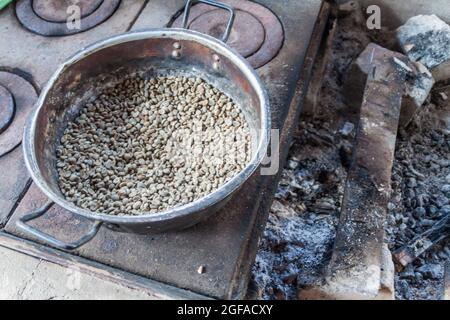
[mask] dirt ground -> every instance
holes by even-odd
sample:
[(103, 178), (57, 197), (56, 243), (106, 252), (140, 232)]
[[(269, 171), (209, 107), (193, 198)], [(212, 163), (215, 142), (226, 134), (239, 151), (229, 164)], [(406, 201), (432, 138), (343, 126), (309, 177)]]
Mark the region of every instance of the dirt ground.
[[(370, 41), (391, 49), (396, 49), (392, 31), (383, 30), (368, 34), (359, 13), (338, 18), (335, 35), (331, 44), (318, 102), (313, 114), (302, 114), (282, 177), (253, 269), (252, 286), (257, 293), (257, 297), (264, 299), (296, 299), (298, 290), (319, 281), (330, 256), (339, 217), (344, 185), (351, 158), (352, 147), (358, 115), (345, 104), (343, 94), (343, 80), (349, 66)], [(450, 135), (436, 119), (436, 113), (448, 107), (448, 101), (437, 105), (429, 97), (421, 112), (406, 130), (401, 130), (398, 137), (392, 182), (392, 193), (386, 227), (386, 241), (392, 250), (398, 248), (431, 225), (444, 215), (449, 213), (450, 167)], [(450, 257), (450, 241), (438, 245), (402, 272), (397, 273), (395, 279), (397, 299), (438, 299), (442, 291), (443, 265)]]

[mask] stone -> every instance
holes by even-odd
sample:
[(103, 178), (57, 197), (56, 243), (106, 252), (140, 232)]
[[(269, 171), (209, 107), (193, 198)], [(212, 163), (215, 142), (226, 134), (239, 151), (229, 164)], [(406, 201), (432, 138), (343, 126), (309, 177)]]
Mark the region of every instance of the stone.
[(405, 280), (399, 280), (397, 283), (397, 288), (401, 295), (404, 299), (409, 300), (412, 296), (411, 290), (409, 284), (408, 286), (408, 282)]
[(412, 264), (408, 264), (400, 274), (400, 278), (403, 279), (411, 279), (415, 278), (415, 274), (414, 269)]
[(426, 264), (417, 269), (418, 273), (419, 272), (423, 275), (424, 279), (440, 279), (441, 277), (442, 269), (440, 265), (436, 264)]
[(428, 96), (435, 82), (431, 74), (424, 65), (409, 61), (403, 54), (386, 49), (374, 43), (370, 43), (351, 65), (344, 79), (344, 95), (347, 103), (353, 110), (358, 110), (361, 104), (368, 74), (375, 68), (382, 66), (392, 61), (397, 68), (403, 70), (407, 74), (401, 108), (399, 124), (402, 128), (409, 124)]
[(450, 26), (435, 15), (419, 15), (409, 19), (404, 25), (398, 28), (396, 33), (397, 39), (404, 53), (413, 61), (419, 62), (429, 69), (430, 69), (436, 81), (440, 81), (450, 78)]
[(438, 195), (436, 198), (435, 203), (438, 208), (441, 208), (448, 204), (449, 204), (449, 199), (446, 197), (442, 195)]
[(423, 219), (420, 221), (420, 225), (424, 227), (432, 227), (435, 223), (435, 221), (430, 219)]
[(343, 136), (349, 136), (351, 134), (354, 129), (354, 124), (350, 122), (346, 122), (343, 126), (339, 131)]
[(447, 194), (450, 193), (450, 184), (445, 184), (447, 185), (443, 185), (441, 189), (442, 192)]
[(444, 205), (443, 207), (442, 205), (441, 212), (445, 215), (450, 214), (450, 205)]
[(390, 202), (389, 202), (387, 207), (389, 211), (391, 211), (395, 209), (396, 207), (396, 205), (394, 203)]
[(425, 208), (421, 207), (417, 207), (414, 211), (414, 217), (417, 219), (419, 219), (423, 217), (424, 215), (425, 217), (426, 212)]
[(417, 186), (417, 182), (415, 178), (409, 178), (407, 181), (407, 186), (411, 188), (415, 188)]
[(401, 126), (405, 126), (410, 123), (416, 113), (424, 103), (429, 95), (435, 83), (435, 81), (432, 75), (425, 66), (418, 62), (411, 62), (409, 65), (411, 69), (408, 75), (406, 83), (406, 92), (404, 96), (403, 95), (401, 116), (399, 121)]
[(288, 168), (292, 170), (295, 170), (298, 166), (298, 162), (293, 160), (289, 160), (287, 164)]

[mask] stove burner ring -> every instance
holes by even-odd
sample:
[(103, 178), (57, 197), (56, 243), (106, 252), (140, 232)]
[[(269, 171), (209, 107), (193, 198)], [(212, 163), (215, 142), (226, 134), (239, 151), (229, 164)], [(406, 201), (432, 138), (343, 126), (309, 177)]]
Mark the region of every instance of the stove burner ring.
[(13, 119), (15, 111), (14, 99), (13, 98), (10, 92), (4, 87), (0, 85), (0, 134), (6, 130), (11, 123)]
[(25, 79), (13, 73), (2, 71), (0, 71), (0, 157), (9, 152), (20, 144), (22, 140), (24, 126), (30, 112), (38, 96), (33, 86)]
[[(255, 68), (259, 68), (269, 62), (277, 55), (283, 44), (284, 38), (284, 32), (281, 23), (273, 12), (261, 5), (247, 0), (220, 0), (236, 9), (236, 18), (231, 33), (228, 45), (233, 48), (246, 58), (249, 63)], [(225, 22), (227, 18), (227, 14), (223, 11), (201, 3), (196, 5), (192, 6), (188, 22), (188, 28), (214, 36), (222, 34), (225, 27)], [(182, 23), (182, 14), (176, 18), (172, 24), (173, 27), (181, 27)]]
[[(90, 29), (100, 24), (109, 18), (116, 10), (122, 1), (120, 0), (110, 0), (106, 1), (102, 0), (63, 0), (19, 0), (16, 5), (16, 14), (21, 24), (29, 30), (37, 34), (45, 36), (64, 36), (76, 34)], [(70, 4), (75, 4), (79, 6), (81, 12), (80, 29), (70, 27), (66, 20), (70, 17), (65, 10)]]
[[(265, 38), (265, 31), (263, 26), (256, 17), (247, 12), (239, 10), (235, 10), (236, 15), (231, 33), (227, 43), (236, 50), (244, 57), (248, 57), (258, 51), (261, 47)], [(205, 33), (217, 38), (220, 38), (224, 31), (229, 18), (219, 9), (208, 11), (192, 20), (188, 25), (189, 28)]]
[(33, 0), (32, 4), (34, 12), (43, 19), (50, 22), (56, 22), (65, 23), (67, 20), (67, 8), (71, 5), (78, 5), (80, 9), (82, 19), (92, 14), (96, 10), (97, 10), (104, 0), (92, 0), (88, 1), (72, 0), (62, 0), (58, 1), (50, 0)]

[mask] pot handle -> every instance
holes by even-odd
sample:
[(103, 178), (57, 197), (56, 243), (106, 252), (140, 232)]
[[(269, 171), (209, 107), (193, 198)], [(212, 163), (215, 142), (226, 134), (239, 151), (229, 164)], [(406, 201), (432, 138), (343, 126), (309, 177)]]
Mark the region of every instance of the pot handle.
[(225, 43), (227, 42), (234, 22), (235, 16), (234, 8), (226, 4), (221, 3), (216, 1), (210, 0), (187, 0), (186, 3), (184, 10), (183, 19), (182, 25), (184, 29), (188, 29), (188, 25), (187, 27), (189, 16), (190, 10), (193, 3), (195, 1), (195, 2), (207, 4), (215, 7), (223, 9), (229, 12), (230, 16), (224, 33), (222, 37), (221, 41)]
[(40, 217), (46, 213), (54, 204), (54, 202), (50, 201), (43, 206), (35, 211), (25, 215), (16, 222), (17, 226), (24, 231), (34, 236), (40, 240), (50, 245), (63, 250), (71, 251), (76, 249), (82, 246), (92, 240), (96, 235), (102, 225), (102, 221), (96, 221), (92, 227), (87, 234), (83, 236), (78, 240), (71, 243), (67, 243), (57, 239), (41, 231), (26, 224), (26, 222), (36, 219)]

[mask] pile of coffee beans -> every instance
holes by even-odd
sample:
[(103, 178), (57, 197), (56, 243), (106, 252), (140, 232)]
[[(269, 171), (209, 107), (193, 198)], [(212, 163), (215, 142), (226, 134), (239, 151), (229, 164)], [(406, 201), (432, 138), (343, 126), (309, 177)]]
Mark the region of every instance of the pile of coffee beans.
[(113, 88), (105, 90), (97, 99), (83, 108), (77, 118), (67, 126), (57, 150), (57, 163), (60, 189), (67, 200), (82, 208), (98, 213), (114, 215), (139, 215), (159, 212), (194, 201), (212, 192), (227, 182), (248, 164), (252, 155), (250, 130), (242, 112), (229, 97), (200, 78), (190, 78), (178, 76), (167, 76), (148, 79), (128, 78)]

